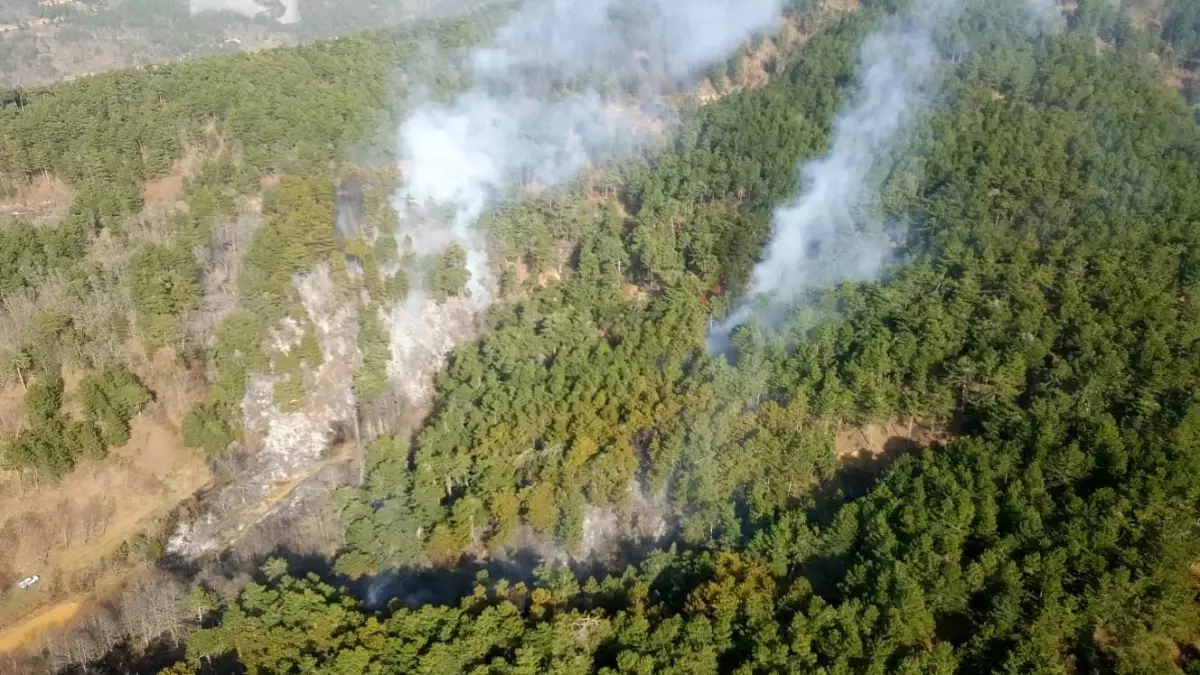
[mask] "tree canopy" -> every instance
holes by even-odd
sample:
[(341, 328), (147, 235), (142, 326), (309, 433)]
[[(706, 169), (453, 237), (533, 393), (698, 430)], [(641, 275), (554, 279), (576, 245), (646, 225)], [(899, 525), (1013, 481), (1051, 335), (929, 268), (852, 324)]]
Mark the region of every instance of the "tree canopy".
[[(598, 167), (569, 185), (500, 203), (483, 215), (501, 288), (478, 336), (450, 353), (426, 420), (412, 436), (377, 435), (365, 446), (362, 484), (336, 492), (345, 539), (328, 577), (295, 577), (276, 559), (235, 599), (195, 590), (186, 605), (199, 623), (175, 672), (308, 673), (1200, 672), (1195, 564), (1200, 552), (1200, 130), (1195, 109), (1163, 81), (1196, 58), (1194, 2), (1165, 1), (1159, 23), (1143, 21), (1141, 3), (1078, 2), (1062, 30), (1031, 35), (1015, 1), (972, 2), (939, 39), (940, 63), (928, 113), (874, 167), (862, 225), (886, 223), (890, 263), (878, 279), (807, 288), (770, 318), (738, 327), (725, 353), (709, 353), (705, 334), (740, 298), (771, 232), (771, 212), (802, 188), (796, 166), (825, 152), (836, 112), (847, 99), (863, 38), (902, 2), (866, 2), (857, 12), (805, 11), (788, 19), (804, 39), (779, 43), (764, 82), (745, 84), (746, 52), (712, 75), (719, 97), (682, 108), (662, 153)], [(345, 154), (389, 161), (394, 116), (389, 66), (420, 56), (418, 35), (371, 34), (314, 46), (105, 76), (21, 94), (0, 110), (0, 172), (11, 185), (52, 172), (76, 187), (71, 213), (49, 226), (14, 221), (0, 235), (0, 296), (25, 294), (52, 277), (76, 291), (114, 286), (108, 268), (89, 261), (99, 236), (132, 236), (144, 181), (170, 171), (188, 143), (211, 136), (235, 148), (208, 158), (183, 189), (188, 207), (171, 215), (166, 241), (143, 240), (129, 254), (127, 289), (136, 332), (150, 344), (188, 349), (207, 369), (209, 392), (183, 419), (184, 442), (218, 456), (236, 446), (249, 377), (269, 373), (280, 410), (299, 410), (329, 330), (307, 315), (295, 280), (319, 268), (331, 281), (333, 303), (356, 309), (357, 372), (347, 373), (361, 410), (388, 407), (389, 308), (418, 285), (445, 303), (472, 281), (460, 246), (411, 266), (411, 247), (394, 236), (396, 167), (347, 167)], [(26, 386), (27, 427), (3, 446), (4, 466), (54, 477), (128, 439), (130, 421), (151, 397), (129, 369), (94, 360), (76, 392), (82, 419), (69, 416), (60, 362), (85, 354), (96, 325), (64, 311), (37, 311), (8, 361)], [(661, 521), (615, 569), (546, 563), (506, 580), (480, 574), (472, 589), (432, 602), (378, 604), (389, 574), (453, 576), (524, 549), (555, 550), (579, 563), (608, 563), (604, 523), (620, 534)], [(188, 318), (206, 308), (197, 251), (250, 200), (257, 218), (223, 310), (202, 345), (183, 345)], [(937, 428), (939, 440), (872, 460), (876, 470), (852, 473), (835, 450), (838, 433), (892, 422)], [(451, 47), (479, 37), (477, 23), (432, 23), (433, 37)], [(362, 193), (354, 224), (339, 221), (346, 192)], [(446, 63), (435, 96), (463, 84)]]

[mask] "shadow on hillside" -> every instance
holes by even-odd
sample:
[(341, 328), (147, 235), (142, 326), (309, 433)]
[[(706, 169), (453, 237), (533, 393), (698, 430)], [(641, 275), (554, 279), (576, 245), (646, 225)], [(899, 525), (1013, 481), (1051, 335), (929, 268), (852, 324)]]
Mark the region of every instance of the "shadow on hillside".
[(524, 548), (505, 552), (502, 558), (480, 559), (467, 558), (446, 566), (401, 568), (353, 583), (350, 587), (370, 610), (383, 610), (394, 601), (403, 606), (414, 608), (430, 604), (457, 605), (462, 599), (471, 595), (478, 584), (504, 580), (512, 584), (523, 583), (531, 585), (539, 581), (539, 567), (552, 574), (554, 568), (570, 570), (570, 578), (581, 583), (589, 577), (599, 579), (609, 575), (620, 575), (628, 566), (641, 564), (652, 551), (665, 549), (677, 544), (671, 537), (652, 541), (621, 541), (616, 549), (581, 560), (547, 559), (539, 550)]
[(922, 445), (912, 438), (901, 436), (892, 436), (884, 443), (881, 452), (872, 452), (866, 449), (842, 457), (842, 467), (830, 484), (840, 490), (845, 499), (851, 500), (865, 495), (871, 488), (880, 474), (891, 467), (903, 456), (922, 449)]

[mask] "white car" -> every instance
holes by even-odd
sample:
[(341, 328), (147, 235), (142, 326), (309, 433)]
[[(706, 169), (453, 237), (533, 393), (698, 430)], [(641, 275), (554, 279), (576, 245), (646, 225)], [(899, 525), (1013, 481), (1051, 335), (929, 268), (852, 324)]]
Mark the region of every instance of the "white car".
[(18, 588), (22, 589), (26, 589), (36, 584), (40, 581), (40, 575), (33, 575), (21, 580), (18, 584)]

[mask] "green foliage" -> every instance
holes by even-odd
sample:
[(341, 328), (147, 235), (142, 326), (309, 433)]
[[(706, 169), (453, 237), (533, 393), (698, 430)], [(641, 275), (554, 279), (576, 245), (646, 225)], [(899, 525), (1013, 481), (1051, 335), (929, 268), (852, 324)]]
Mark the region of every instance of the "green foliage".
[(198, 268), (192, 256), (182, 245), (146, 245), (131, 259), (128, 270), (131, 296), (138, 319), (138, 327), (147, 343), (152, 346), (177, 345), (181, 337), (181, 322), (183, 314), (199, 305)]
[(64, 269), (81, 259), (86, 252), (90, 234), (87, 225), (77, 219), (69, 219), (56, 225), (36, 228), (23, 220), (6, 224), (0, 231), (0, 296), (7, 296), (19, 290), (36, 287), (48, 272)]
[(235, 197), (240, 193), (248, 193), (259, 187), (257, 178), (245, 164), (233, 164), (225, 155), (204, 162), (199, 171), (185, 182), (184, 197), (188, 206), (187, 211), (173, 214), (172, 221), (177, 242), (185, 248), (207, 244), (210, 239), (214, 220), (231, 218), (236, 215)]
[(464, 290), (467, 283), (470, 279), (470, 273), (466, 267), (466, 252), (459, 244), (450, 244), (434, 261), (429, 273), (428, 286), (433, 297), (439, 302), (444, 301), (447, 297), (460, 295)]
[(306, 271), (333, 252), (335, 244), (333, 234), (334, 206), (332, 184), (325, 178), (301, 178), (286, 176), (280, 180), (265, 223), (256, 233), (243, 263), (243, 272), (239, 280), (240, 294), (248, 309), (264, 319), (271, 320), (286, 316), (299, 302), (292, 282), (292, 275)]
[(151, 399), (151, 394), (125, 366), (117, 365), (89, 375), (82, 380), (77, 394), (87, 420), (100, 430), (105, 444), (109, 446), (124, 445), (129, 439), (130, 421)]
[(318, 368), (323, 363), (323, 356), (313, 327), (309, 326), (303, 331), (299, 343), (284, 353), (275, 353), (271, 361), (276, 375), (282, 378), (276, 382), (273, 388), (273, 399), (282, 410), (291, 412), (300, 410), (304, 402), (305, 392), (303, 376), (305, 367), (312, 369)]
[[(152, 74), (129, 70), (106, 73), (63, 85), (21, 90), (18, 105), (0, 108), (0, 174), (12, 183), (51, 172), (78, 189), (73, 210), (88, 222), (109, 224), (140, 207), (142, 182), (167, 172), (183, 152), (182, 138), (201, 137), (214, 120), (228, 141), (240, 143), (244, 165), (263, 176), (275, 170), (304, 171), (325, 169), (346, 148), (358, 146), (364, 155), (387, 155), (392, 141), (382, 130), (391, 127), (381, 112), (389, 107), (391, 70), (411, 52), (416, 35), (364, 35), (301, 48), (186, 62), (156, 68)], [(437, 40), (445, 44), (461, 43), (466, 35), (460, 20), (435, 24)]]
[[(458, 611), (450, 605), (372, 615), (390, 638), (423, 645), (402, 665), (348, 637), (347, 646), (311, 656), (324, 663), (354, 653), (363, 671), (564, 665), (546, 640), (560, 621), (596, 627), (573, 641), (578, 672), (1121, 672), (1176, 672), (1166, 655), (1183, 650), (1199, 629), (1189, 566), (1197, 557), (1200, 351), (1200, 132), (1186, 107), (1122, 49), (1098, 55), (1090, 38), (1063, 34), (1032, 45), (1006, 37), (956, 69), (947, 84), (947, 103), (899, 150), (923, 158), (916, 166), (897, 153), (881, 168), (880, 217), (908, 227), (894, 242), (901, 265), (886, 280), (812, 291), (772, 326), (748, 325), (736, 332), (728, 358), (707, 356), (703, 341), (710, 314), (724, 307), (719, 292), (744, 284), (766, 232), (768, 208), (795, 190), (795, 157), (819, 152), (862, 26), (849, 19), (812, 38), (803, 59), (766, 87), (730, 96), (687, 117), (675, 152), (624, 173), (625, 199), (578, 241), (567, 280), (492, 310), (488, 333), (456, 350), (438, 383), (435, 410), (412, 446), (384, 439), (370, 449), (365, 487), (339, 495), (347, 536), (338, 569), (355, 576), (395, 566), (456, 562), (461, 555), (508, 544), (520, 526), (572, 548), (580, 542), (585, 505), (606, 506), (633, 518), (646, 494), (664, 494), (678, 512), (682, 542), (706, 552), (668, 555), (557, 602), (549, 583), (512, 602), (506, 584), (464, 598), (455, 625), (499, 640), (490, 612), (514, 612), (513, 631), (472, 661), (457, 633), (424, 634), (420, 616)], [(907, 457), (865, 485), (849, 482), (815, 500), (811, 486), (835, 477), (834, 428), (910, 416), (956, 427), (960, 440)], [(537, 250), (539, 225), (531, 218), (523, 240)]]
[(387, 368), (392, 356), (389, 332), (378, 312), (368, 309), (359, 314), (358, 347), (362, 357), (362, 364), (354, 376), (354, 390), (360, 401), (367, 405), (377, 401), (386, 390), (387, 382)]
[[(4, 461), (7, 468), (29, 470), (55, 478), (63, 476), (73, 468), (75, 458), (73, 452), (81, 448), (66, 445), (67, 427), (59, 412), (62, 399), (63, 383), (60, 377), (46, 381), (39, 381), (30, 386), (26, 394), (25, 405), (29, 428), (7, 443), (4, 449)], [(79, 434), (79, 440), (85, 440), (83, 434)]]
[(62, 378), (58, 377), (36, 382), (30, 385), (25, 395), (25, 412), (27, 421), (30, 427), (37, 428), (52, 424), (59, 415), (63, 397), (64, 385)]
[[(940, 47), (949, 50), (933, 113), (875, 166), (869, 215), (890, 224), (895, 265), (883, 280), (808, 290), (769, 322), (740, 327), (726, 355), (709, 355), (704, 332), (742, 290), (769, 234), (771, 210), (798, 190), (796, 164), (826, 149), (831, 122), (855, 69), (859, 43), (876, 19), (906, 2), (868, 0), (864, 11), (815, 20), (799, 54), (781, 54), (771, 82), (686, 111), (666, 153), (604, 170), (552, 195), (499, 206), (483, 219), (513, 269), (533, 272), (519, 289), (514, 271), (480, 338), (455, 350), (440, 377), (429, 421), (411, 438), (378, 437), (366, 450), (365, 484), (336, 494), (346, 538), (335, 568), (354, 578), (394, 568), (450, 565), (532, 536), (581, 550), (590, 506), (635, 521), (651, 501), (668, 503), (684, 550), (654, 553), (639, 567), (583, 584), (566, 570), (540, 569), (532, 586), (485, 582), (457, 602), (374, 612), (316, 577), (294, 579), (278, 559), (224, 611), (201, 592), (187, 605), (206, 626), (187, 640), (195, 671), (228, 657), (259, 673), (1173, 672), (1198, 670), (1194, 561), (1200, 558), (1200, 401), (1200, 137), (1194, 113), (1145, 66), (1152, 48), (1186, 66), (1194, 56), (1195, 2), (1165, 2), (1160, 43), (1111, 2), (1080, 0), (1065, 33), (1033, 38), (1012, 19), (1023, 2), (969, 2)], [(65, 87), (19, 93), (0, 112), (0, 177), (7, 187), (52, 171), (77, 188), (69, 218), (47, 231), (16, 223), (0, 239), (0, 293), (24, 292), (47, 274), (78, 267), (90, 235), (139, 207), (141, 181), (161, 174), (210, 127), (240, 161), (210, 161), (187, 186), (188, 211), (171, 221), (178, 242), (137, 251), (128, 278), (140, 329), (153, 343), (177, 342), (179, 317), (196, 305), (195, 264), (188, 253), (262, 176), (277, 176), (237, 281), (243, 309), (226, 317), (208, 352), (213, 389), (184, 419), (184, 441), (217, 455), (234, 441), (249, 373), (269, 370), (284, 378), (275, 395), (285, 406), (301, 399), (301, 368), (321, 359), (311, 327), (288, 355), (262, 352), (269, 325), (301, 314), (294, 277), (326, 261), (340, 292), (359, 305), (361, 368), (352, 383), (362, 405), (385, 403), (390, 341), (377, 305), (408, 293), (407, 247), (391, 238), (393, 175), (364, 182), (361, 231), (335, 239), (335, 179), (342, 153), (387, 157), (391, 71), (414, 42), (375, 35), (311, 47), (97, 77)], [(121, 438), (145, 393), (126, 371), (93, 375), (80, 391), (87, 422), (64, 418), (59, 364), (80, 354), (91, 328), (60, 309), (33, 316), (10, 362), (31, 377), (27, 429), (3, 446), (4, 465), (56, 478)], [(957, 440), (907, 455), (873, 477), (841, 475), (832, 440), (840, 428), (900, 418), (946, 427)], [(427, 285), (439, 301), (463, 292), (470, 278), (457, 245), (429, 263)], [(161, 556), (161, 541), (136, 539), (121, 549), (133, 561)], [(431, 78), (437, 95), (460, 82), (441, 70)]]
[(196, 624), (202, 624), (204, 620), (220, 607), (219, 597), (198, 584), (193, 584), (183, 600), (184, 608)]
[[(397, 606), (380, 616), (367, 614), (350, 598), (312, 576), (300, 581), (275, 570), (270, 586), (250, 586), (214, 629), (195, 633), (189, 640), (188, 659), (236, 652), (239, 662), (260, 672), (289, 672), (297, 662), (354, 663), (355, 672), (463, 672), (486, 663), (492, 669), (574, 664), (572, 672), (993, 672), (1066, 671), (1079, 665), (1098, 672), (1172, 672), (1171, 650), (1199, 630), (1189, 566), (1199, 552), (1194, 515), (1200, 467), (1195, 455), (1200, 404), (1191, 405), (1188, 423), (1171, 433), (1154, 425), (1123, 438), (1099, 427), (1077, 427), (1067, 434), (1126, 458), (1124, 464), (1096, 463), (1064, 475), (1056, 452), (1035, 435), (1019, 442), (967, 439), (947, 448), (906, 458), (865, 495), (828, 513), (786, 512), (739, 552), (697, 553), (658, 552), (640, 567), (580, 587), (566, 570), (539, 569), (534, 588), (500, 582), (480, 587), (455, 605)], [(1180, 432), (1190, 435), (1190, 453), (1182, 452)], [(387, 643), (411, 645), (400, 652), (380, 647)]]
[[(247, 378), (252, 371), (264, 369), (270, 364), (260, 345), (266, 336), (268, 323), (265, 318), (246, 311), (237, 311), (226, 317), (217, 333), (214, 345), (209, 354), (209, 366), (218, 374), (210, 389), (207, 400), (192, 407), (185, 415), (182, 426), (183, 441), (188, 447), (202, 448), (210, 455), (223, 455), (237, 436), (243, 399), (245, 395)], [(311, 357), (310, 350), (304, 349), (305, 342), (302, 337), (301, 352)], [(296, 359), (293, 365), (298, 373), (300, 360)]]
[(212, 364), (218, 373), (218, 379), (210, 390), (209, 398), (212, 404), (233, 410), (240, 406), (245, 393), (246, 379), (251, 371), (265, 367), (267, 359), (260, 346), (266, 334), (267, 323), (264, 318), (251, 312), (239, 311), (231, 314), (226, 318), (217, 334), (211, 357)]
[(150, 394), (124, 366), (115, 366), (100, 372), (90, 373), (81, 380), (78, 396), (86, 418), (83, 422), (71, 420), (61, 413), (64, 385), (61, 377), (43, 378), (30, 384), (26, 393), (25, 404), (27, 427), (15, 437), (4, 442), (0, 455), (6, 468), (27, 471), (53, 479), (61, 478), (72, 470), (79, 459), (103, 459), (109, 448), (129, 441), (129, 422), (150, 399)]
[(298, 377), (288, 376), (287, 378), (276, 382), (272, 390), (273, 399), (282, 411), (289, 412), (294, 412), (302, 409), (304, 398), (304, 390), (303, 383)]
[(1186, 65), (1193, 68), (1200, 64), (1200, 8), (1195, 3), (1184, 0), (1169, 0), (1165, 3), (1165, 19), (1162, 24), (1162, 37), (1173, 45), (1180, 53)]
[(32, 325), (27, 326), (25, 332), (26, 344), (19, 348), (15, 358), (26, 373), (33, 372), (46, 376), (56, 376), (64, 364), (75, 361), (86, 336), (82, 335), (75, 324), (75, 320), (64, 312), (52, 308), (38, 312), (33, 318)]
[(380, 437), (367, 447), (365, 455), (368, 479), (362, 490), (344, 489), (337, 495), (347, 543), (347, 551), (337, 559), (336, 567), (342, 573), (355, 578), (367, 573), (415, 563), (422, 557), (422, 523), (428, 522), (431, 511), (436, 512), (442, 493), (440, 488), (414, 490), (409, 474), (410, 453), (408, 443), (402, 438)]
[(132, 564), (140, 564), (155, 561), (161, 558), (165, 551), (164, 543), (158, 539), (139, 532), (121, 544), (117, 552), (118, 557)]
[(227, 415), (221, 410), (208, 403), (199, 403), (189, 409), (182, 422), (182, 438), (185, 445), (196, 448), (202, 448), (210, 455), (223, 455), (235, 436)]

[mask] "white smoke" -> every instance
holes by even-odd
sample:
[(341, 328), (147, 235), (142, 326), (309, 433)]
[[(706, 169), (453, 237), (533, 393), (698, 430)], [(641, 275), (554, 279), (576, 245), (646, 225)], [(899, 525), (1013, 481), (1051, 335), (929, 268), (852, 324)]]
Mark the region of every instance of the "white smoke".
[(279, 23), (286, 24), (296, 23), (300, 20), (299, 5), (299, 0), (265, 0), (265, 4), (260, 4), (259, 0), (189, 0), (190, 13), (194, 16), (206, 12), (227, 12), (236, 14), (249, 18), (253, 18), (270, 11), (276, 5), (282, 5), (284, 13), (276, 19)]
[(470, 277), (464, 297), (437, 304), (430, 299), (419, 264), (410, 267), (411, 295), (390, 313), (393, 358), (388, 373), (411, 400), (416, 400), (447, 351), (471, 334), (472, 316), (490, 304), (492, 282), (486, 237), (475, 226), (487, 208), (524, 190), (551, 188), (569, 181), (590, 165), (632, 155), (659, 136), (667, 115), (662, 96), (688, 83), (688, 78), (730, 56), (731, 52), (759, 31), (773, 29), (782, 12), (782, 0), (528, 0), (487, 44), (471, 51), (466, 62), (472, 87), (447, 102), (420, 100), (400, 126), (397, 136), (403, 181), (393, 201), (402, 220), (397, 236), (419, 258), (438, 254), (454, 243), (464, 248)]
[(937, 55), (932, 32), (938, 24), (952, 19), (960, 4), (955, 0), (919, 0), (908, 15), (895, 17), (865, 40), (860, 53), (861, 69), (852, 105), (834, 119), (832, 146), (826, 156), (806, 164), (800, 169), (802, 190), (798, 200), (777, 209), (773, 216), (773, 235), (763, 258), (753, 271), (749, 292), (723, 324), (713, 329), (709, 337), (710, 351), (725, 349), (730, 334), (739, 325), (788, 301), (803, 288), (876, 278), (889, 255), (889, 245), (880, 222), (871, 223), (869, 213), (876, 194), (870, 175), (877, 162), (893, 145), (927, 105)]
[(291, 24), (298, 23), (301, 17), (299, 10), (299, 0), (282, 0), (285, 11), (277, 20), (280, 24)]
[(268, 7), (260, 4), (254, 0), (190, 0), (189, 6), (191, 14), (194, 15), (205, 12), (229, 12), (252, 18), (267, 11)]
[[(471, 230), (484, 210), (519, 187), (545, 188), (560, 185), (591, 164), (629, 155), (643, 147), (663, 114), (659, 99), (699, 70), (725, 60), (735, 48), (757, 32), (773, 27), (782, 12), (781, 0), (528, 0), (507, 25), (497, 31), (488, 45), (473, 50), (468, 61), (473, 87), (447, 103), (426, 101), (416, 106), (399, 129), (400, 160), (405, 180), (397, 196), (397, 205), (416, 250), (439, 250), (453, 241), (467, 249), (473, 281), (470, 290), (486, 303), (487, 259), (483, 239)], [(434, 233), (425, 225), (429, 203), (453, 210), (449, 226)]]

